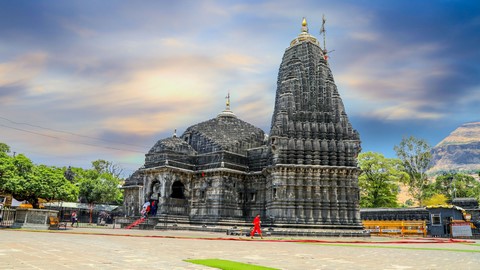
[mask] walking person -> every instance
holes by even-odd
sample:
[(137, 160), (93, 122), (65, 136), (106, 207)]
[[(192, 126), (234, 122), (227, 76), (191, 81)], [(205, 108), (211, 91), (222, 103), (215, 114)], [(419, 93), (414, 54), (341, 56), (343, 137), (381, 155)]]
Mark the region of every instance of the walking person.
[(75, 211), (73, 211), (71, 215), (71, 220), (72, 222), (71, 227), (73, 227), (75, 223), (76, 223), (76, 224), (78, 228), (78, 219), (77, 212)]
[(252, 240), (256, 232), (260, 235), (261, 239), (263, 239), (263, 238), (260, 225), (261, 223), (260, 216), (261, 215), (257, 214), (253, 221), (253, 224), (254, 226), (251, 232), (251, 238)]

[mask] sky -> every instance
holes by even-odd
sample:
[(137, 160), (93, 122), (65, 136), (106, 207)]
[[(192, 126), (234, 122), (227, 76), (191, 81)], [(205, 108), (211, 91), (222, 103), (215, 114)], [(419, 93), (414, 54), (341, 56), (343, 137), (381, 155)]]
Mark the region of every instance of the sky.
[(0, 2), (0, 141), (10, 146), (12, 152), (24, 154), (37, 164), (90, 168), (92, 160), (103, 159), (112, 162), (123, 168), (125, 177), (143, 165), (146, 152), (159, 140), (171, 136), (176, 131), (179, 136), (190, 126), (213, 118), (225, 108), (225, 96), (230, 93), (232, 111), (241, 119), (269, 132), (274, 104), (278, 71), (284, 51), (301, 30), (302, 17), (306, 17), (310, 33), (320, 39), (322, 15), (326, 17), (326, 44), (330, 54), (329, 64), (350, 121), (360, 134), (363, 152), (374, 151), (395, 158), (394, 146), (399, 144), (403, 137), (416, 136), (434, 146), (463, 123), (480, 121), (480, 1), (393, 0), (299, 1), (284, 0), (258, 1), (78, 1), (18, 1)]

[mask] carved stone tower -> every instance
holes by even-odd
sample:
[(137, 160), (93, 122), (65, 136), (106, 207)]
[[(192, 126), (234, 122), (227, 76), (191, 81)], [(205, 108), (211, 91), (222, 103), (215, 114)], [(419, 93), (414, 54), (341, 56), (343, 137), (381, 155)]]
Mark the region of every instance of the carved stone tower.
[(309, 34), (306, 19), (302, 23), (301, 33), (291, 42), (284, 55), (279, 69), (274, 112), (272, 118), (269, 145), (271, 149), (270, 159), (271, 165), (266, 170), (266, 215), (274, 219), (277, 224), (284, 224), (290, 227), (358, 230), (362, 228), (359, 210), (359, 194), (358, 181), (359, 169), (355, 160), (360, 150), (360, 141), (358, 132), (353, 129), (349, 121), (329, 67), (326, 48), (322, 49), (318, 40)]

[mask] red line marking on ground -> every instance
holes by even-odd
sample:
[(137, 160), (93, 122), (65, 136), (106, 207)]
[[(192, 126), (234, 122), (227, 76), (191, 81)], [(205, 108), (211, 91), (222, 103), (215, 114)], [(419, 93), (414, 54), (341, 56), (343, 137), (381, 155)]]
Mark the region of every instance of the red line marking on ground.
[(108, 236), (139, 237), (154, 238), (188, 240), (193, 240), (238, 241), (272, 242), (299, 243), (309, 243), (342, 244), (440, 244), (463, 243), (475, 243), (475, 241), (464, 239), (427, 238), (421, 238), (386, 241), (367, 241), (355, 240), (351, 241), (347, 240), (343, 241), (339, 240), (330, 240), (308, 239), (252, 239), (246, 238), (224, 237), (197, 237), (175, 236), (149, 235), (133, 234), (106, 233), (84, 232), (53, 231), (19, 230), (14, 230), (17, 231), (42, 232), (54, 233), (73, 234), (93, 235)]

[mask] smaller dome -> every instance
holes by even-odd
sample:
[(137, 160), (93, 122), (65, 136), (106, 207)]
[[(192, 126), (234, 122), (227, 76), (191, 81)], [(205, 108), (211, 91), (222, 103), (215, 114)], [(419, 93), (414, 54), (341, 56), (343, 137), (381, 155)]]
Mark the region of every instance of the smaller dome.
[(180, 138), (179, 138), (175, 136), (171, 137), (159, 140), (154, 146), (150, 149), (149, 154), (160, 153), (160, 152), (171, 151), (179, 153), (187, 154), (188, 155), (195, 154), (196, 152), (188, 143)]

